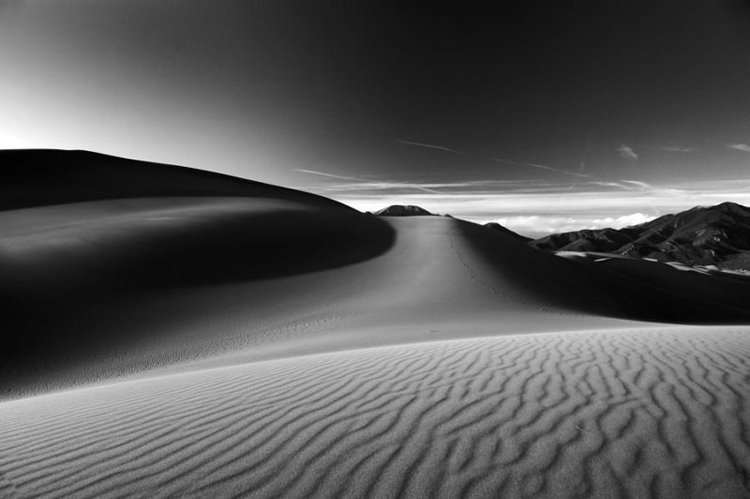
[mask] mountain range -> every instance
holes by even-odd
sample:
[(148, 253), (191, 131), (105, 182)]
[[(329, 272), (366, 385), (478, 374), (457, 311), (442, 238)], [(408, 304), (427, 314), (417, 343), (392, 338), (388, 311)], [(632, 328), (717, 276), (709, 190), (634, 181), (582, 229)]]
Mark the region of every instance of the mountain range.
[(585, 230), (555, 234), (531, 241), (527, 244), (535, 248), (548, 251), (600, 252), (635, 258), (648, 258), (664, 262), (674, 261), (689, 265), (713, 265), (727, 269), (750, 269), (750, 208), (734, 203), (727, 202), (708, 207), (696, 207), (680, 213), (664, 215), (649, 222), (620, 229)]

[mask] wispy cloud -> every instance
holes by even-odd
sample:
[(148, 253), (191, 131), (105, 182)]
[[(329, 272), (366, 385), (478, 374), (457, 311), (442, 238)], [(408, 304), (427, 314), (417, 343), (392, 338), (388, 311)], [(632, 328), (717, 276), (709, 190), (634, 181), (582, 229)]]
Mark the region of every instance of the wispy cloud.
[(636, 161), (639, 159), (639, 155), (634, 151), (632, 147), (627, 145), (623, 144), (616, 148), (617, 151), (624, 160), (631, 161)]
[(431, 144), (396, 139), (396, 142), (407, 145), (425, 148), (439, 150), (455, 154), (463, 155), (464, 153), (460, 151), (450, 148), (443, 146)]
[(394, 187), (405, 188), (439, 190), (443, 193), (460, 191), (479, 192), (503, 192), (509, 189), (514, 191), (527, 188), (532, 189), (545, 189), (545, 187), (552, 189), (560, 189), (556, 184), (545, 184), (538, 182), (526, 180), (489, 180), (446, 182), (414, 182), (364, 180), (360, 182), (332, 183), (318, 186), (319, 189), (328, 190), (345, 190), (349, 191), (370, 190), (376, 191), (389, 189)]
[(652, 187), (647, 183), (638, 181), (626, 180), (620, 180), (616, 181), (589, 181), (588, 184), (591, 185), (603, 187), (609, 187), (629, 191), (650, 189)]
[(588, 182), (589, 185), (604, 187), (610, 187), (619, 189), (632, 191), (633, 190), (645, 190), (653, 188), (651, 185), (645, 182), (632, 180), (602, 181), (592, 181), (594, 180)]
[(536, 163), (523, 162), (522, 165), (529, 166), (548, 170), (553, 171), (567, 175), (582, 178), (591, 178), (591, 176), (586, 174), (571, 172), (562, 169)]
[(524, 162), (519, 162), (498, 158), (488, 158), (489, 160), (497, 162), (502, 163), (520, 166), (530, 167), (554, 172), (569, 176), (581, 178), (592, 178), (592, 176), (587, 174), (572, 172), (558, 168), (552, 167), (547, 165), (543, 165), (538, 163)]
[(619, 182), (609, 181), (590, 181), (589, 184), (595, 186), (604, 187), (608, 187), (626, 190), (632, 190), (633, 188), (627, 185), (624, 185)]
[[(441, 192), (427, 186), (430, 184), (416, 183), (374, 181), (352, 177), (344, 176), (306, 169), (293, 169), (297, 172), (341, 180), (353, 181), (355, 183), (337, 184), (342, 190), (348, 192), (380, 190), (413, 190), (422, 191), (435, 194), (442, 194)], [(324, 189), (331, 186), (324, 186)]]
[(638, 187), (642, 189), (651, 189), (652, 187), (651, 185), (645, 182), (632, 180), (621, 180), (620, 182), (632, 185)]
[(701, 150), (698, 148), (687, 147), (673, 146), (668, 146), (664, 147), (656, 148), (662, 151), (671, 152), (687, 153), (691, 152), (695, 152)]
[(364, 180), (356, 178), (345, 176), (316, 171), (305, 169), (294, 169), (293, 171), (314, 175), (343, 180), (351, 180), (361, 182)]
[(727, 147), (736, 150), (745, 152), (750, 153), (750, 145), (742, 143), (738, 143), (734, 144), (728, 144)]

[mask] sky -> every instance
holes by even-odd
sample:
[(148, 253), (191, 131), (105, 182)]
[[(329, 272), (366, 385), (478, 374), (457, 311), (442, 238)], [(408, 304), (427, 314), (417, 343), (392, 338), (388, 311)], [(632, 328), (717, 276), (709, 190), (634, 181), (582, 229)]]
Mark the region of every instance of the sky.
[(206, 169), (314, 192), (371, 212), (390, 204), (418, 204), (429, 210), (479, 222), (497, 221), (528, 236), (594, 227), (629, 225), (694, 206), (734, 201), (750, 205), (750, 2), (741, 0), (577, 0), (494, 2), (465, 1), (443, 6), (422, 0), (315, 0), (0, 0), (0, 148), (44, 148), (85, 149), (126, 157)]

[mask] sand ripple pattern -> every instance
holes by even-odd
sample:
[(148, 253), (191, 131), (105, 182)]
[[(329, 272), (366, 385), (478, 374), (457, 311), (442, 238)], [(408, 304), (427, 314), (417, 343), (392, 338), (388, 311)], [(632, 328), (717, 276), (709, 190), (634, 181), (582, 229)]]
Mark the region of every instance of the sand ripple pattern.
[(242, 365), (79, 390), (0, 404), (0, 489), (26, 497), (650, 497), (750, 497), (750, 330), (739, 328), (666, 328), (658, 329), (495, 337), (374, 348)]

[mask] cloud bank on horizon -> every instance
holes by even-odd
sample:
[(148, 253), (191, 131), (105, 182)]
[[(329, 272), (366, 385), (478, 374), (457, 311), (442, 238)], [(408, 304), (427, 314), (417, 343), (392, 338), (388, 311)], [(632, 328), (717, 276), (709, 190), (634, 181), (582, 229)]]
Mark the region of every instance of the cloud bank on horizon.
[(567, 191), (562, 193), (559, 184), (528, 180), (508, 181), (424, 182), (357, 179), (355, 181), (310, 185), (306, 189), (342, 202), (362, 211), (373, 212), (393, 204), (418, 205), (434, 213), (447, 214), (478, 223), (496, 222), (528, 237), (539, 237), (550, 234), (585, 229), (620, 228), (646, 222), (665, 214), (678, 212), (698, 206), (707, 206), (729, 201), (750, 206), (750, 179), (679, 182), (668, 188), (631, 180), (604, 182), (593, 180), (569, 184)]

